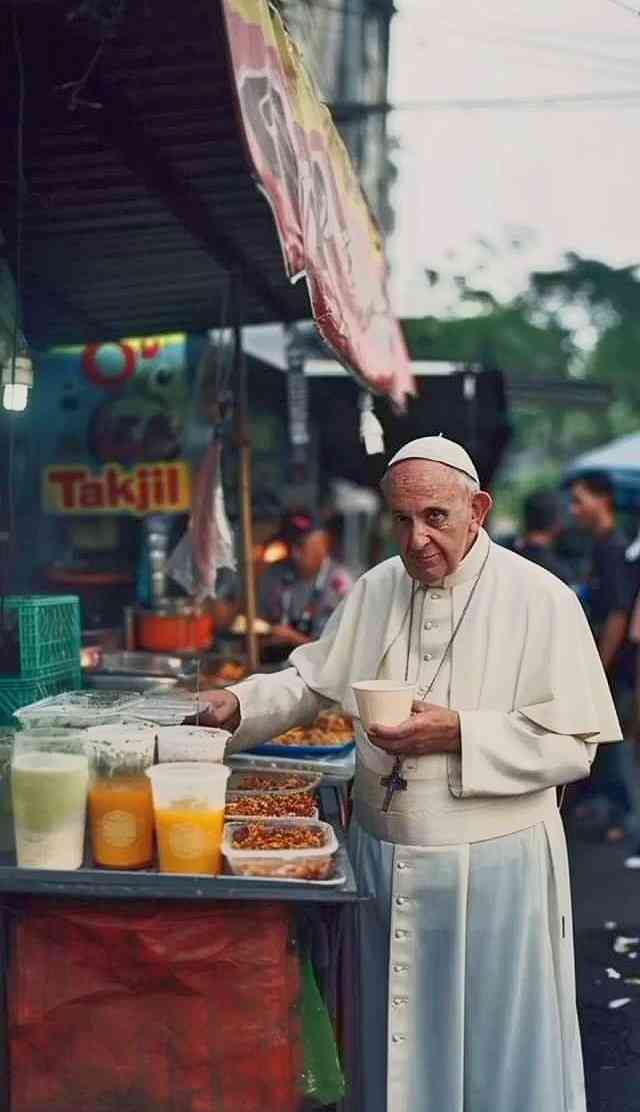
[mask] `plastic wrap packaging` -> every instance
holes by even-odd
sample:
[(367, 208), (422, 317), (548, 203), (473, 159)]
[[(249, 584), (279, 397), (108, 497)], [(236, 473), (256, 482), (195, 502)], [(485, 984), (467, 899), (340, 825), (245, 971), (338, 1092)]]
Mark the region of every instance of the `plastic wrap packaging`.
[(113, 1112), (300, 1112), (303, 1088), (303, 1039), (298, 1005), (301, 992), (299, 957), (292, 944), (292, 911), (281, 904), (110, 903), (106, 905), (38, 899), (24, 901), (14, 922), (8, 990), (11, 1085), (11, 1112)]
[(221, 441), (215, 437), (205, 451), (194, 483), (192, 511), (187, 530), (170, 556), (167, 566), (167, 572), (190, 596), (198, 601), (215, 597), (217, 573), (222, 567), (236, 570), (232, 533), (225, 509), (221, 478)]

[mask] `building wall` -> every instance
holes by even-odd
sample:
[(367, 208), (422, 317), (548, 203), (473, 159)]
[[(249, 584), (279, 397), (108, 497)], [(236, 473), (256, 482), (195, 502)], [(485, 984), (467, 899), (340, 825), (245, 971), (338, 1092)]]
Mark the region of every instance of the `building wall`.
[(387, 234), (392, 228), (393, 218), (389, 200), (389, 190), (394, 170), (389, 160), (385, 106), (387, 101), (389, 38), (389, 27), (394, 8), (390, 0), (280, 0), (279, 5), (293, 38), (302, 49), (308, 66), (315, 80), (322, 98), (331, 108), (337, 124), (354, 161), (361, 182), (378, 222)]

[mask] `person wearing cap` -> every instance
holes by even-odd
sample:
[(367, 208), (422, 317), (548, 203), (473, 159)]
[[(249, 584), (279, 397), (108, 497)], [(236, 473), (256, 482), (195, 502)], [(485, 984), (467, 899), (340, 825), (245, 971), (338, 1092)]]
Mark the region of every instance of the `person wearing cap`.
[(311, 513), (298, 509), (287, 514), (282, 524), (281, 537), (289, 546), (289, 557), (266, 567), (258, 582), (258, 614), (272, 626), (269, 643), (262, 655), (266, 660), (284, 660), (293, 649), (319, 637), (332, 613), (353, 586), (353, 580), (348, 570), (331, 557), (328, 532), (323, 523)]
[(546, 570), (491, 542), (483, 527), (492, 499), (480, 487), (475, 466), (461, 445), (428, 436), (405, 445), (389, 463), (382, 485), (401, 554), (363, 574), (328, 623), (320, 639), (292, 653), (289, 668), (275, 676), (256, 676), (223, 692), (210, 693), (203, 721), (231, 728), (230, 752), (248, 747), (337, 704), (358, 716), (351, 684), (376, 678), (417, 685), (412, 715), (394, 727), (370, 726), (367, 735), (356, 717), (357, 758), (348, 844), (364, 899), (355, 911), (356, 989), (359, 1055), (347, 1065), (356, 1109), (372, 1112), (585, 1112), (585, 1093), (575, 994), (571, 905), (566, 848), (556, 788), (587, 776), (598, 743), (620, 740), (620, 728), (601, 663), (579, 601), (568, 587)]

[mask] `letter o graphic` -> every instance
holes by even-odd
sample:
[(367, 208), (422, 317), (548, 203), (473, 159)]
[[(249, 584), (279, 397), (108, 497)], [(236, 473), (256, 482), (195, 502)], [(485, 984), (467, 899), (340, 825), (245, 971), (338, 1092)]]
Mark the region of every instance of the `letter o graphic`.
[(127, 344), (120, 342), (90, 344), (84, 350), (82, 363), (84, 375), (96, 385), (108, 389), (116, 389), (134, 375), (136, 364), (136, 358), (134, 350)]

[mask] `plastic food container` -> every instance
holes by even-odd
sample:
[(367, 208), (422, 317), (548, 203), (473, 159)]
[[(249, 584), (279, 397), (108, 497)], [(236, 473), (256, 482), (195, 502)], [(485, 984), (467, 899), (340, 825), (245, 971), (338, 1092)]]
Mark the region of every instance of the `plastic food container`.
[(186, 718), (197, 716), (198, 712), (202, 713), (207, 708), (208, 703), (199, 699), (197, 694), (173, 689), (169, 691), (153, 690), (138, 698), (135, 705), (129, 712), (137, 719), (152, 722), (160, 726), (177, 726), (182, 724)]
[(270, 794), (283, 795), (309, 793), (316, 791), (322, 782), (322, 774), (299, 771), (287, 771), (256, 768), (233, 772), (229, 784), (229, 792), (235, 795), (263, 795)]
[(171, 762), (208, 762), (221, 763), (224, 758), (226, 746), (231, 735), (227, 730), (188, 725), (158, 727), (158, 759), (160, 763)]
[[(309, 793), (267, 793), (257, 794), (245, 792), (241, 793), (227, 793), (225, 819), (229, 822), (262, 822), (280, 818), (319, 818), (319, 812), (314, 799)], [(297, 810), (295, 804), (299, 798), (307, 813)], [(251, 807), (256, 807), (255, 812)]]
[(26, 733), (15, 738), (11, 769), (12, 794), (17, 860), (19, 867), (70, 870), (81, 868), (83, 859), (87, 795), (89, 783), (89, 764), (84, 738), (70, 734), (68, 738), (52, 737), (36, 737)]
[(16, 710), (15, 715), (23, 728), (61, 728), (82, 729), (102, 724), (116, 722), (128, 716), (130, 711), (140, 700), (139, 692), (91, 691), (70, 691), (51, 696)]
[(151, 785), (145, 771), (153, 762), (156, 740), (156, 729), (154, 725), (133, 722), (93, 727), (86, 731), (87, 751), (92, 759), (92, 773), (89, 794), (89, 814), (94, 863), (100, 866), (119, 869), (138, 869), (149, 865), (152, 859), (154, 822)]
[(317, 881), (327, 879), (333, 867), (333, 856), (339, 847), (332, 825), (312, 819), (277, 819), (259, 823), (261, 829), (290, 827), (320, 829), (324, 839), (324, 846), (316, 848), (288, 849), (240, 849), (233, 846), (233, 835), (250, 824), (244, 823), (227, 823), (224, 828), (223, 851), (231, 873), (235, 875), (258, 877), (275, 877), (305, 881)]
[(153, 801), (160, 871), (166, 873), (216, 874), (221, 872), (222, 860), (221, 847), (226, 787), (229, 771), (224, 765), (211, 763), (181, 762), (154, 766), (145, 771), (152, 783)]

